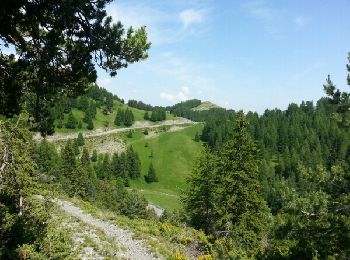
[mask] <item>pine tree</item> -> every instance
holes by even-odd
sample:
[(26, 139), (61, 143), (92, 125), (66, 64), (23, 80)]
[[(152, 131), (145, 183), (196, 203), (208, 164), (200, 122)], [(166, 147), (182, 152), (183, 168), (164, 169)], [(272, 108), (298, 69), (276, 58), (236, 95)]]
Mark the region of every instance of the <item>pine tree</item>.
[(67, 193), (73, 196), (72, 192), (73, 194), (72, 180), (74, 176), (73, 173), (75, 172), (76, 168), (76, 162), (74, 144), (71, 140), (68, 140), (65, 145), (61, 152), (61, 162), (62, 166), (61, 168), (62, 172), (61, 177), (61, 182), (62, 186)]
[(254, 142), (247, 132), (248, 124), (242, 111), (237, 116), (237, 118), (234, 129), (235, 136), (224, 145), (220, 154), (220, 159), (217, 170), (219, 176), (216, 189), (215, 201), (218, 218), (216, 222), (216, 228), (220, 231), (228, 232), (237, 245), (241, 245), (244, 250), (253, 256), (264, 251), (264, 246), (263, 239), (266, 235), (269, 215), (269, 210), (266, 203), (263, 198), (259, 181), (259, 161), (257, 158), (257, 148)]
[(110, 159), (108, 154), (104, 154), (103, 160), (102, 162), (103, 174), (99, 177), (102, 179), (111, 179), (111, 170)]
[(84, 138), (81, 132), (80, 131), (77, 138), (77, 142), (78, 146), (84, 146), (85, 142)]
[(132, 138), (133, 137), (133, 133), (132, 130), (129, 130), (128, 134), (127, 135), (128, 138)]
[(69, 129), (74, 129), (76, 128), (76, 124), (77, 124), (76, 120), (72, 112), (70, 112), (68, 116), (68, 117), (65, 127)]
[(63, 126), (63, 120), (62, 119), (58, 119), (57, 126), (57, 128), (61, 129)]
[(144, 176), (145, 180), (147, 183), (158, 182), (158, 178), (157, 178), (155, 170), (152, 163), (151, 162), (148, 172), (148, 174)]
[(137, 153), (134, 150), (132, 146), (129, 146), (126, 152), (127, 161), (129, 165), (128, 168), (129, 177), (132, 179), (136, 179), (141, 176), (140, 169), (141, 165), (140, 160)]
[(73, 143), (74, 151), (75, 155), (79, 155), (80, 152), (79, 147), (78, 139), (74, 139)]
[(217, 176), (216, 171), (218, 161), (216, 156), (207, 148), (205, 148), (201, 156), (194, 165), (192, 174), (187, 181), (189, 187), (182, 199), (183, 204), (184, 202), (184, 208), (190, 218), (190, 223), (198, 229), (204, 230), (206, 234), (213, 234), (215, 229), (214, 226), (217, 217), (216, 213), (214, 197), (215, 197), (215, 192), (217, 188), (216, 181)]
[(119, 176), (123, 181), (124, 184), (127, 188), (129, 185), (129, 165), (127, 161), (127, 157), (125, 152), (122, 152), (119, 157)]
[(125, 126), (129, 127), (130, 126), (133, 124), (134, 120), (134, 116), (131, 110), (130, 109), (126, 109), (125, 114), (125, 118), (124, 122)]
[(82, 155), (80, 161), (81, 159), (81, 163), (83, 166), (90, 165), (90, 158), (88, 149), (85, 146), (83, 149)]
[(115, 125), (120, 126), (124, 124), (125, 118), (125, 113), (123, 109), (122, 108), (118, 108), (114, 122)]
[(147, 110), (144, 115), (144, 120), (149, 120), (149, 114)]
[(94, 149), (92, 154), (91, 159), (92, 162), (96, 162), (97, 160), (97, 153), (96, 149)]
[(93, 120), (92, 119), (90, 115), (87, 120), (87, 129), (89, 130), (93, 130), (94, 128)]
[(197, 132), (194, 139), (195, 142), (199, 142), (200, 140), (198, 132)]

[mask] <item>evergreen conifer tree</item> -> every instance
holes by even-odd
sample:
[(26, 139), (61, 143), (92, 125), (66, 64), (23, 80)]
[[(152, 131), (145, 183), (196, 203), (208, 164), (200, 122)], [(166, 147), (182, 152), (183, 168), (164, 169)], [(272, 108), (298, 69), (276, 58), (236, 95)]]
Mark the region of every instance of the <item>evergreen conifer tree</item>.
[(134, 121), (134, 116), (131, 110), (130, 109), (126, 109), (125, 114), (124, 124), (128, 127), (132, 125)]
[(77, 122), (72, 112), (70, 112), (68, 116), (68, 117), (65, 127), (69, 129), (75, 129), (77, 124)]
[(97, 153), (96, 149), (94, 149), (92, 154), (91, 159), (92, 162), (96, 162), (97, 160)]
[(147, 110), (144, 115), (144, 120), (149, 120), (149, 114)]
[(94, 128), (93, 120), (92, 119), (90, 115), (87, 120), (87, 129), (89, 130), (93, 130)]
[(242, 111), (237, 116), (234, 128), (234, 137), (224, 145), (220, 154), (220, 160), (217, 169), (218, 176), (215, 197), (216, 212), (218, 216), (216, 223), (217, 230), (227, 232), (235, 243), (241, 246), (248, 254), (253, 256), (263, 252), (264, 248), (263, 239), (267, 233), (269, 214), (269, 210), (266, 203), (263, 198), (259, 181), (259, 161), (257, 155), (257, 147), (247, 131), (248, 124)]
[(128, 138), (132, 138), (133, 137), (133, 133), (132, 130), (129, 130), (128, 134), (127, 135)]
[(61, 170), (62, 168), (61, 180), (62, 186), (65, 190), (67, 192), (72, 195), (72, 177), (73, 179), (72, 173), (75, 171), (76, 167), (76, 162), (74, 144), (71, 140), (68, 140), (63, 148), (61, 152), (61, 163), (62, 165)]
[(132, 179), (136, 179), (141, 176), (140, 169), (141, 165), (140, 160), (137, 153), (134, 150), (132, 146), (129, 146), (126, 152), (127, 161), (129, 166), (128, 165), (128, 169), (129, 177)]
[(78, 146), (84, 146), (85, 142), (84, 138), (81, 132), (80, 131), (77, 138), (77, 142)]
[(158, 182), (158, 178), (157, 178), (155, 169), (154, 168), (152, 162), (149, 167), (148, 174), (144, 176), (145, 180), (147, 183)]
[(201, 156), (195, 164), (191, 175), (188, 180), (188, 189), (182, 199), (186, 211), (190, 218), (190, 223), (198, 229), (202, 229), (207, 234), (213, 234), (215, 230), (214, 224), (217, 218), (214, 197), (217, 188), (216, 181), (217, 176), (216, 171), (218, 160), (214, 153), (213, 153), (207, 148), (205, 148)]
[(122, 108), (118, 108), (116, 116), (114, 122), (115, 125), (120, 126), (124, 124), (125, 118), (125, 112)]

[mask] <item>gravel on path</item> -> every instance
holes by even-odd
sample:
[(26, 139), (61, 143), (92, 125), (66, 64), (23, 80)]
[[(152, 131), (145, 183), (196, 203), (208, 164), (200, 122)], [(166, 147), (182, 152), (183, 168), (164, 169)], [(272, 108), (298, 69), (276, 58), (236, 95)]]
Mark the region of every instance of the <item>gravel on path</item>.
[(92, 226), (101, 230), (108, 236), (115, 239), (118, 246), (126, 249), (126, 251), (121, 253), (123, 258), (134, 260), (154, 260), (159, 259), (151, 254), (144, 242), (145, 241), (133, 239), (130, 231), (122, 229), (111, 223), (95, 218), (89, 214), (84, 213), (81, 209), (75, 206), (70, 202), (55, 198), (54, 202), (62, 208), (65, 213), (74, 217), (75, 217), (91, 226)]

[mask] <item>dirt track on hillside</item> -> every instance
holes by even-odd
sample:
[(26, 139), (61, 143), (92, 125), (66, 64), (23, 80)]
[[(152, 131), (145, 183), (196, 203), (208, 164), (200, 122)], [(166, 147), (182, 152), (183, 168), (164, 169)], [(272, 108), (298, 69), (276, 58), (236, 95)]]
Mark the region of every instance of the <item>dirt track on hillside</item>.
[[(124, 132), (135, 129), (152, 128), (156, 128), (164, 126), (176, 126), (190, 124), (195, 124), (196, 122), (183, 118), (179, 119), (173, 120), (168, 120), (164, 121), (154, 124), (148, 121), (137, 121), (130, 127), (125, 128), (107, 129), (96, 129), (91, 131), (87, 131), (81, 132), (85, 138), (102, 136), (111, 134), (116, 133)], [(78, 137), (78, 133), (67, 134), (59, 133), (60, 134), (55, 134), (51, 136), (47, 136), (46, 139), (49, 141), (58, 141), (63, 140), (74, 139)], [(34, 141), (39, 141), (43, 139), (38, 132), (33, 138)]]

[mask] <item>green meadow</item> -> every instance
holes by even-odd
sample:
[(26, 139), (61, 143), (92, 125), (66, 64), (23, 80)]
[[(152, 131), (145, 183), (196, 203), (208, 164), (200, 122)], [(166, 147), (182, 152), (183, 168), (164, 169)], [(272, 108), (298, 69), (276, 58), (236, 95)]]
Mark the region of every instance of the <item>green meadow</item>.
[[(131, 181), (131, 187), (138, 190), (152, 203), (160, 207), (170, 211), (179, 209), (180, 205), (179, 196), (186, 187), (186, 179), (192, 171), (194, 161), (199, 155), (202, 148), (201, 143), (194, 141), (195, 134), (201, 132), (203, 124), (196, 124), (174, 132), (168, 131), (157, 133), (147, 139), (142, 131), (135, 131), (132, 138), (125, 138), (128, 144), (133, 146), (138, 153), (141, 160), (141, 173), (142, 175), (140, 179)], [(147, 184), (143, 176), (147, 174), (150, 163), (153, 163), (159, 182)]]

